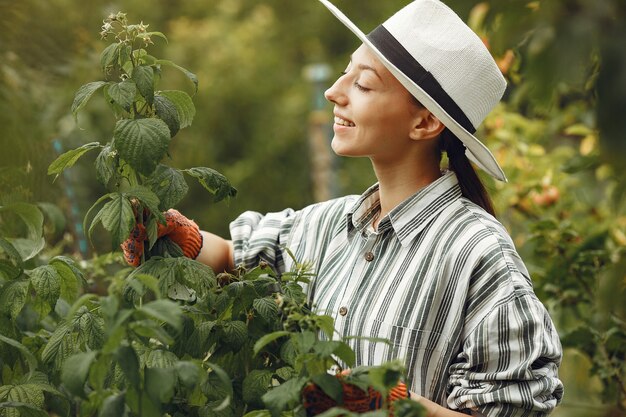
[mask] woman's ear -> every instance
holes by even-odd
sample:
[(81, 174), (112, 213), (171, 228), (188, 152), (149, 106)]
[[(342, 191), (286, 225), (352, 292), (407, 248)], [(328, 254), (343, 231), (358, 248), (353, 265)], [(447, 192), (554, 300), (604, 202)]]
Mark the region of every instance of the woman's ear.
[(409, 134), (409, 137), (413, 140), (432, 139), (438, 137), (445, 128), (442, 122), (427, 109), (422, 107), (416, 112), (413, 124)]

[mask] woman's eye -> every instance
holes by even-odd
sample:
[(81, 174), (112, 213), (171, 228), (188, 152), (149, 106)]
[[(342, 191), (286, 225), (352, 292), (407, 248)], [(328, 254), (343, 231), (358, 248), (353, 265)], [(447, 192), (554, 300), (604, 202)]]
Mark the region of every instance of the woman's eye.
[(369, 92), (370, 90), (370, 89), (365, 87), (361, 85), (357, 82), (355, 80), (354, 85), (358, 90), (365, 92)]

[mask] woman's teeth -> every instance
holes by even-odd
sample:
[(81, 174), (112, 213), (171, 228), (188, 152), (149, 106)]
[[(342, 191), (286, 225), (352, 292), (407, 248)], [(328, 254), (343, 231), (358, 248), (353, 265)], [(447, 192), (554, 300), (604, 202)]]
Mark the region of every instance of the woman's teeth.
[(338, 117), (335, 117), (334, 120), (335, 123), (340, 125), (349, 127), (353, 127), (356, 125), (353, 123)]

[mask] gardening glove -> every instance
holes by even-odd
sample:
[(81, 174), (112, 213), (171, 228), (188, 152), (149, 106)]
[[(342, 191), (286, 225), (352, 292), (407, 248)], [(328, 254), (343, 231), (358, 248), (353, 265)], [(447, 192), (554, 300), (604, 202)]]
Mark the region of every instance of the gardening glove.
[[(157, 230), (157, 234), (158, 238), (167, 236), (180, 247), (184, 255), (189, 258), (194, 259), (198, 256), (202, 247), (203, 239), (198, 227), (194, 221), (189, 219), (173, 208), (164, 213), (166, 221), (165, 225), (158, 223)], [(124, 256), (125, 261), (131, 266), (136, 267), (140, 265), (145, 243), (148, 237), (144, 224), (136, 224), (127, 240), (122, 243), (121, 246)]]
[[(370, 386), (366, 392), (353, 385), (347, 383), (342, 380), (342, 376), (338, 375), (343, 388), (343, 397), (344, 403), (341, 407), (353, 412), (362, 413), (382, 408), (383, 403), (382, 394), (371, 387)], [(303, 390), (302, 395), (307, 417), (311, 417), (320, 414), (333, 407), (338, 406), (337, 402), (332, 399), (320, 388), (315, 384), (308, 384)], [(399, 399), (404, 399), (409, 398), (408, 391), (405, 383), (400, 382), (395, 387), (391, 389), (388, 395), (387, 400), (391, 413), (393, 410), (393, 402)]]

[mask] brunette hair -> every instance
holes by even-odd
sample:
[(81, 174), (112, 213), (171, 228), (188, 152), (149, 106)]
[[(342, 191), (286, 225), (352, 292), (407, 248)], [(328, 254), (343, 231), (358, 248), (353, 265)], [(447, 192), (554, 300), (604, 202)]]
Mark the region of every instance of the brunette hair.
[(465, 147), (461, 141), (446, 127), (440, 134), (439, 143), (439, 148), (440, 152), (446, 152), (448, 159), (449, 169), (456, 173), (463, 196), (481, 207), (486, 211), (495, 217), (495, 211), (490, 197), (483, 183), (465, 153)]

